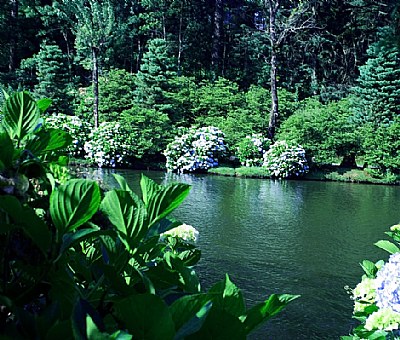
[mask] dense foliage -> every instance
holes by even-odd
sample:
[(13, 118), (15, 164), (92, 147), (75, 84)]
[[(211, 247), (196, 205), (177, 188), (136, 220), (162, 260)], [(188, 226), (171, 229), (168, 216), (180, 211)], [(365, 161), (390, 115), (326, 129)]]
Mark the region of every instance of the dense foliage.
[(218, 337), (244, 339), (258, 325), (274, 316), (298, 296), (272, 294), (267, 300), (247, 309), (241, 292), (227, 275), (206, 292), (201, 291), (199, 280), (193, 268), (200, 258), (200, 252), (195, 245), (197, 230), (173, 219), (170, 215), (182, 202), (190, 191), (189, 185), (173, 183), (163, 187), (143, 175), (140, 182), (141, 196), (135, 194), (122, 176), (115, 175), (119, 188), (104, 192), (94, 180), (55, 178), (61, 172), (51, 170), (65, 162), (63, 151), (73, 139), (61, 130), (41, 128), (40, 114), (49, 106), (49, 101), (35, 101), (28, 93), (17, 92), (6, 99), (2, 109), (0, 167), (0, 247), (2, 260), (0, 264), (0, 331), (3, 337), (9, 338), (128, 339), (170, 339), (177, 338), (200, 339)]
[[(163, 151), (177, 134), (178, 127), (215, 126), (223, 132), (232, 156), (246, 136), (260, 133), (273, 141), (286, 140), (300, 144), (305, 148), (310, 165), (323, 166), (342, 160), (342, 166), (355, 167), (357, 161), (381, 173), (398, 173), (395, 148), (391, 140), (396, 130), (400, 102), (399, 91), (400, 54), (399, 31), (400, 8), (397, 0), (293, 1), (182, 1), (127, 1), (7, 0), (0, 9), (0, 85), (8, 90), (21, 88), (35, 91), (37, 97), (48, 96), (54, 101), (49, 113), (75, 116), (97, 129), (101, 123), (121, 125), (130, 154), (130, 162), (135, 166), (165, 163)], [(126, 166), (126, 162), (112, 156), (116, 161), (116, 166)], [(103, 134), (94, 132), (93, 138), (100, 138)], [(84, 159), (86, 155), (81, 152), (74, 155)], [(102, 141), (93, 140), (94, 144), (101, 145)]]

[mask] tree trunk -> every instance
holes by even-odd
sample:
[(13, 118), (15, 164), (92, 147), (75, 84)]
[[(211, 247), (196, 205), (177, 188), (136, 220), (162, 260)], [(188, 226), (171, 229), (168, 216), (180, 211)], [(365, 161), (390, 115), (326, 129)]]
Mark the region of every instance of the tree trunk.
[(340, 167), (347, 168), (357, 168), (356, 159), (356, 155), (355, 153), (351, 153), (343, 157), (343, 159), (340, 165)]
[(92, 81), (94, 100), (93, 112), (94, 122), (94, 127), (98, 129), (99, 123), (99, 116), (98, 112), (99, 102), (99, 96), (98, 75), (98, 61), (97, 54), (98, 52), (96, 47), (92, 47), (92, 60), (93, 64), (92, 75)]
[(214, 23), (213, 35), (212, 40), (212, 53), (211, 58), (213, 75), (215, 79), (219, 73), (221, 46), (222, 31), (223, 19), (223, 0), (215, 0)]
[(17, 36), (16, 38), (17, 31), (16, 24), (17, 26), (18, 14), (18, 5), (19, 5), (17, 0), (10, 0), (10, 9), (11, 7), (10, 16), (10, 37), (9, 58), (9, 71), (12, 72), (15, 70), (16, 51), (17, 41)]
[(268, 132), (268, 137), (272, 140), (274, 140), (277, 121), (279, 117), (278, 99), (277, 80), (277, 42), (275, 26), (277, 12), (279, 7), (279, 0), (276, 1), (268, 0), (270, 16), (269, 25), (269, 30), (271, 49), (270, 65), (271, 69), (270, 74), (271, 104), (271, 108), (269, 121)]

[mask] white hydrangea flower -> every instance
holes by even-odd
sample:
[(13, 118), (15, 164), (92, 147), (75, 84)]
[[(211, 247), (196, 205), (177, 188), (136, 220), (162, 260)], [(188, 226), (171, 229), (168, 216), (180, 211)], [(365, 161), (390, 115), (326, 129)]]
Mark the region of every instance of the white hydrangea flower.
[(183, 224), (166, 232), (161, 234), (160, 237), (163, 238), (167, 236), (178, 237), (182, 239), (187, 242), (196, 243), (198, 239), (199, 235), (199, 233), (197, 229), (190, 225), (186, 224)]
[(370, 331), (375, 330), (380, 330), (391, 331), (399, 329), (400, 319), (400, 313), (394, 311), (390, 308), (383, 308), (371, 314), (367, 319), (365, 325), (365, 329)]

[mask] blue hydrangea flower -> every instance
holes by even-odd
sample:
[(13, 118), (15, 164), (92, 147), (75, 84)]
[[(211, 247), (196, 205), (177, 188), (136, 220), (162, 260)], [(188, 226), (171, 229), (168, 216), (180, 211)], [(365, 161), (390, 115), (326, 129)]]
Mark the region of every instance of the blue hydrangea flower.
[(391, 308), (394, 312), (400, 313), (400, 253), (396, 253), (391, 255), (388, 262), (378, 271), (376, 279), (376, 303), (379, 308)]

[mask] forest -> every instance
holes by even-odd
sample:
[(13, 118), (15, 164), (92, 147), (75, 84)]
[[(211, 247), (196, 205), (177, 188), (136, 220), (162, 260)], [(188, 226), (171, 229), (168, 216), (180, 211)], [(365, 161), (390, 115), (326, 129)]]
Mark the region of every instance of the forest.
[[(74, 138), (73, 156), (99, 166), (128, 166), (136, 168), (164, 164), (167, 145), (194, 128), (217, 127), (224, 137), (224, 152), (220, 159), (238, 159), (242, 164), (259, 165), (259, 160), (272, 143), (278, 141), (301, 147), (311, 168), (338, 163), (350, 167), (362, 166), (376, 176), (397, 174), (400, 167), (399, 141), (400, 79), (400, 8), (397, 1), (349, 0), (340, 1), (226, 0), (144, 0), (140, 1), (110, 0), (8, 0), (0, 9), (0, 83), (4, 91), (28, 90), (37, 98), (50, 98), (53, 102), (47, 113), (46, 124), (55, 127), (64, 126)], [(197, 168), (189, 165), (184, 170)]]

